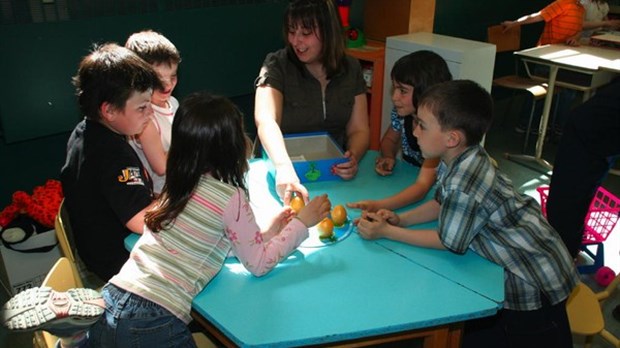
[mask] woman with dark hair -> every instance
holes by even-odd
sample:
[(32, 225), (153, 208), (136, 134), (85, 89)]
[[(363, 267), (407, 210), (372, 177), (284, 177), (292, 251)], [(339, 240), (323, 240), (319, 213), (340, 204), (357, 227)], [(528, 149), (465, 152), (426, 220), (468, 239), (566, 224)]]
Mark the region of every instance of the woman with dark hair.
[(347, 162), (334, 166), (333, 171), (344, 179), (352, 179), (358, 171), (358, 163), (367, 151), (369, 140), (369, 132), (366, 87), (358, 60), (345, 55), (345, 38), (336, 8), (333, 0), (296, 0), (291, 2), (284, 16), (283, 31), (286, 47), (267, 55), (256, 81), (255, 110), (255, 121), (260, 142), (274, 164), (276, 171), (276, 186), (278, 194), (287, 205), (290, 201), (292, 193), (296, 192), (308, 200), (307, 190), (302, 186), (294, 170), (283, 141), (283, 134), (308, 132), (327, 131), (346, 152)]

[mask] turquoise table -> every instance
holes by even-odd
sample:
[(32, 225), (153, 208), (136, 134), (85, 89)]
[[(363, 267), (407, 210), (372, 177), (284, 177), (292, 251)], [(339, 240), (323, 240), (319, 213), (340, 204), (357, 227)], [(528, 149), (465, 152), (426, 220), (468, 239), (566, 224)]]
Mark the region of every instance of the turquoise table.
[[(350, 344), (361, 346), (414, 338), (424, 338), (425, 347), (459, 347), (464, 320), (494, 315), (503, 306), (503, 269), (471, 252), (460, 256), (446, 251), (423, 249), (388, 240), (368, 241), (361, 239), (354, 229), (348, 237), (332, 245), (299, 248), (267, 275), (259, 278), (253, 276), (234, 258), (229, 258), (220, 272), (193, 301), (193, 317), (226, 346), (259, 347), (282, 347), (316, 345), (334, 346)], [(370, 151), (361, 163), (360, 172), (354, 180), (317, 182), (306, 185), (312, 196), (327, 192), (333, 205), (369, 198), (380, 198), (398, 191), (411, 184), (417, 175), (417, 168), (399, 163), (392, 177), (381, 177), (375, 174), (373, 167), (376, 152)], [(273, 181), (263, 160), (254, 160), (248, 178), (253, 208), (259, 217), (269, 217), (280, 206), (273, 190)], [(126, 247), (131, 248), (137, 239), (137, 234), (126, 238)], [(359, 211), (347, 209), (352, 218), (359, 216)]]

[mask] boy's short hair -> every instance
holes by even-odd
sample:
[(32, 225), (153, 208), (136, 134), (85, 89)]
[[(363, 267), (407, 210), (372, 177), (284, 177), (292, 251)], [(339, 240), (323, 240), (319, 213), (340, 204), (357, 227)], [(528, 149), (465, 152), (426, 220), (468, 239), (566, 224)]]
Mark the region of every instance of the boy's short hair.
[(442, 130), (460, 130), (464, 132), (467, 146), (478, 144), (490, 127), (493, 119), (493, 102), (489, 93), (478, 84), (470, 80), (455, 80), (438, 84), (433, 86), (424, 93), (420, 100), (420, 108), (427, 108), (436, 118)]
[(150, 30), (144, 30), (130, 35), (125, 44), (125, 47), (135, 52), (140, 57), (152, 65), (157, 64), (179, 64), (181, 60), (180, 54), (175, 46), (163, 34)]
[(140, 93), (157, 88), (161, 88), (161, 83), (157, 74), (151, 66), (130, 50), (114, 43), (107, 43), (95, 47), (90, 54), (83, 58), (79, 65), (77, 73), (72, 79), (78, 99), (79, 108), (82, 115), (91, 120), (97, 120), (101, 119), (100, 106), (105, 102), (110, 103), (114, 108), (123, 109), (127, 101), (135, 91)]
[(452, 76), (445, 60), (435, 52), (424, 50), (419, 50), (406, 55), (398, 59), (395, 63), (391, 71), (391, 79), (396, 82), (414, 87), (412, 95), (412, 105), (417, 109), (420, 96), (430, 87), (435, 84), (447, 81), (452, 80)]

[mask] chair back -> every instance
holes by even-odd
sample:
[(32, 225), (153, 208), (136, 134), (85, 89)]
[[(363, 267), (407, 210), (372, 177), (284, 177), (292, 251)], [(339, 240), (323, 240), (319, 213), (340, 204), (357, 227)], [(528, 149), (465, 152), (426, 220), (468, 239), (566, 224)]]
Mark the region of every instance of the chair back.
[[(48, 273), (41, 285), (43, 287), (50, 287), (57, 291), (66, 291), (72, 288), (83, 288), (83, 281), (79, 278), (75, 263), (65, 257), (60, 257)], [(45, 331), (36, 331), (34, 335), (33, 342), (34, 346), (38, 348), (52, 348), (56, 347), (57, 337)]]
[(505, 32), (502, 25), (496, 25), (488, 27), (487, 32), (487, 42), (491, 43), (496, 45), (496, 52), (516, 51), (520, 49), (521, 31), (520, 26), (516, 26)]
[(60, 257), (48, 273), (42, 283), (41, 287), (50, 287), (57, 291), (63, 292), (73, 288), (83, 288), (83, 281), (78, 277), (76, 277), (75, 264), (65, 257)]
[(74, 244), (72, 231), (69, 222), (68, 212), (67, 211), (63, 200), (60, 205), (59, 210), (56, 216), (55, 223), (55, 227), (56, 235), (60, 248), (62, 255), (67, 258), (74, 263), (76, 263), (76, 254)]
[(585, 336), (592, 336), (601, 332), (604, 327), (604, 320), (600, 305), (596, 295), (588, 286), (581, 282), (572, 290), (566, 304), (566, 308), (570, 326), (572, 333)]

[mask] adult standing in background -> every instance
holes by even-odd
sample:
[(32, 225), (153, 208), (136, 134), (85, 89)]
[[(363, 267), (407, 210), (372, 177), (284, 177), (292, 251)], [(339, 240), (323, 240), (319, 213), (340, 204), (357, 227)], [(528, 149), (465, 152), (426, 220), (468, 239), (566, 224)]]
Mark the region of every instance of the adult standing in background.
[(547, 205), (547, 217), (550, 223), (559, 233), (572, 256), (576, 258), (579, 252), (583, 236), (585, 217), (588, 211), (590, 203), (598, 187), (607, 175), (609, 169), (620, 153), (620, 78), (617, 78), (608, 85), (598, 90), (594, 96), (572, 111), (566, 121), (564, 132), (556, 154)]
[(333, 0), (294, 0), (289, 5), (285, 13), (283, 24), (283, 36), (286, 41), (286, 47), (267, 55), (256, 81), (255, 116), (258, 138), (274, 164), (276, 171), (276, 190), (285, 204), (289, 203), (293, 192), (300, 194), (308, 201), (308, 192), (300, 183), (286, 149), (282, 134), (308, 132), (327, 131), (345, 151), (348, 161), (333, 167), (334, 173), (345, 179), (352, 179), (358, 171), (358, 163), (366, 152), (369, 144), (369, 132), (366, 87), (358, 60), (345, 54), (345, 39), (342, 26)]

